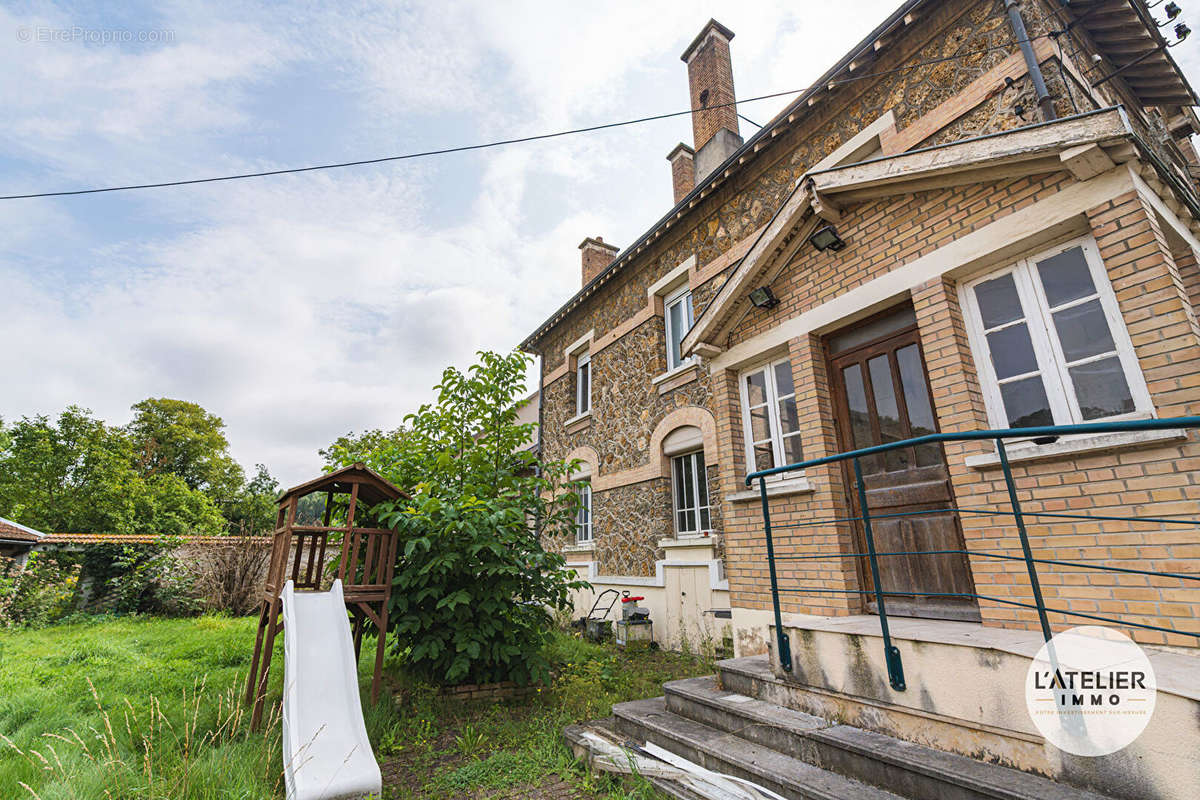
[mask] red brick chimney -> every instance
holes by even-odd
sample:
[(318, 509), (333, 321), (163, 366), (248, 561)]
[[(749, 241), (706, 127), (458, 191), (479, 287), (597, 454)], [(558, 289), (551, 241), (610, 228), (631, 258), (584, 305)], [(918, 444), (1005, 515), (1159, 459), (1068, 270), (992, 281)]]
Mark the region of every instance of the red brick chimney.
[(586, 285), (608, 266), (619, 251), (618, 247), (605, 243), (601, 236), (585, 238), (578, 248), (582, 251), (582, 285)]
[(690, 147), (683, 143), (679, 143), (667, 156), (667, 160), (671, 163), (674, 203), (678, 204), (695, 186), (694, 150)]
[(729, 43), (735, 33), (711, 18), (680, 58), (688, 65), (688, 71), (694, 140), (696, 182), (703, 180), (742, 144), (738, 122)]

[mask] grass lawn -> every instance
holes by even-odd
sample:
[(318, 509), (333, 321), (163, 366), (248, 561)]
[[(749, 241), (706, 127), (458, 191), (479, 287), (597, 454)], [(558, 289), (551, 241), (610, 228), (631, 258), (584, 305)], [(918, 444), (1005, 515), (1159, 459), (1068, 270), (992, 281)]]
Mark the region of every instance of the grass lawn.
[[(264, 800), (283, 797), (277, 715), (265, 733), (251, 733), (240, 696), (254, 637), (254, 620), (204, 617), (198, 619), (104, 618), (39, 630), (0, 632), (0, 740), (0, 799), (56, 800)], [(659, 694), (662, 681), (709, 672), (712, 666), (689, 656), (665, 653), (625, 654), (559, 633), (549, 651), (556, 675), (554, 685), (523, 699), (502, 702), (460, 702), (439, 697), (434, 689), (410, 683), (392, 669), (389, 678), (399, 687), (397, 703), (388, 699), (366, 710), (368, 729), (385, 774), (386, 798), (580, 798), (612, 800), (652, 796), (647, 787), (623, 787), (607, 778), (588, 775), (573, 762), (560, 736), (564, 724), (607, 715), (614, 702)], [(363, 657), (360, 685), (369, 689), (369, 659)], [(278, 703), (281, 668), (273, 669), (273, 702)]]

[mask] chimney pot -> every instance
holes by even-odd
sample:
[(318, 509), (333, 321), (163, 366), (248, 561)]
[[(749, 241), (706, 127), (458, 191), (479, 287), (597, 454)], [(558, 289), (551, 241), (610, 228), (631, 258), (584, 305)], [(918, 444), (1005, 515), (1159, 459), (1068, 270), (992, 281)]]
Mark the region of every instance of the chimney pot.
[(618, 247), (604, 242), (601, 236), (584, 238), (579, 247), (582, 254), (582, 285), (586, 285), (604, 270), (612, 261), (619, 251)]

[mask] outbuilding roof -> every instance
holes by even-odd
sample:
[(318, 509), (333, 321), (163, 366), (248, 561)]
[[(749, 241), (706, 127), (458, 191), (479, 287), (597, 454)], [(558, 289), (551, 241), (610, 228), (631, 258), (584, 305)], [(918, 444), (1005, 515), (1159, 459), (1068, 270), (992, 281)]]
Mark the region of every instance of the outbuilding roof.
[(4, 518), (0, 518), (0, 541), (35, 542), (40, 541), (47, 535), (34, 529)]

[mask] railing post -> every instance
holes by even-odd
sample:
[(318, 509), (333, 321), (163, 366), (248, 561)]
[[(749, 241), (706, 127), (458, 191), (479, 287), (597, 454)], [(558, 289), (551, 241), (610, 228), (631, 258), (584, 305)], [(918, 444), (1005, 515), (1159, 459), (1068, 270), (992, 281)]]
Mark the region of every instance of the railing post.
[(790, 643), (782, 624), (777, 575), (774, 553), (769, 508), (765, 477), (760, 477), (759, 482), (770, 580), (777, 640), (777, 647), (780, 661), (780, 665), (785, 672), (791, 672), (793, 668), (790, 650)]
[(1035, 565), (1014, 482), (1012, 478), (1004, 441), (999, 438), (995, 440), (1009, 496), (1014, 518), (1023, 552), (1045, 642), (1050, 641), (1053, 636), (1037, 574)]
[(891, 687), (897, 691), (905, 691), (906, 687), (900, 650), (892, 644), (883, 594), (880, 583), (880, 578), (865, 488), (859, 458), (855, 457), (853, 461), (854, 471), (874, 590), (885, 648), (885, 658)]

